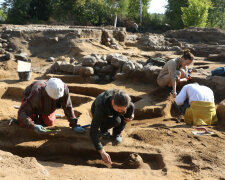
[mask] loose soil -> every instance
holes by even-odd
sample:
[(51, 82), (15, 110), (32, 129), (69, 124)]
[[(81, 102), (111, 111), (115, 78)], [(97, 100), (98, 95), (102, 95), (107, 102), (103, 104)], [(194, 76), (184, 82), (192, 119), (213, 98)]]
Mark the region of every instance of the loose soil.
[[(154, 84), (145, 84), (129, 81), (125, 82), (115, 81), (111, 83), (103, 85), (95, 84), (67, 83), (69, 87), (75, 113), (79, 118), (80, 125), (90, 124), (91, 120), (89, 113), (90, 106), (96, 96), (101, 92), (108, 89), (118, 88), (123, 90), (130, 94), (136, 105), (135, 116), (134, 120), (127, 125), (122, 135), (123, 139), (122, 144), (116, 146), (110, 141), (104, 143), (105, 150), (110, 154), (113, 164), (109, 166), (103, 163), (94, 148), (89, 136), (89, 127), (84, 135), (75, 134), (69, 127), (68, 122), (64, 117), (58, 118), (52, 132), (47, 134), (39, 135), (34, 132), (30, 129), (21, 128), (16, 124), (8, 125), (11, 117), (17, 118), (17, 111), (13, 105), (20, 105), (21, 97), (22, 93), (26, 86), (35, 80), (40, 79), (45, 79), (44, 74), (46, 69), (50, 67), (51, 63), (47, 62), (43, 58), (31, 57), (33, 70), (31, 81), (19, 81), (16, 69), (17, 64), (14, 61), (0, 62), (0, 93), (1, 97), (0, 116), (0, 155), (0, 179), (59, 179), (63, 180), (72, 179), (99, 179), (116, 179), (215, 179), (220, 180), (225, 179), (225, 150), (225, 137), (224, 128), (211, 126), (206, 128), (216, 134), (209, 136), (195, 136), (191, 133), (195, 128), (185, 124), (173, 104), (173, 99), (166, 90), (160, 89)], [(135, 47), (126, 48), (121, 46), (121, 50), (114, 50), (90, 43), (86, 43), (82, 52), (88, 54), (90, 50), (95, 53), (108, 54), (112, 52), (125, 53), (134, 61), (138, 59), (133, 55), (146, 55), (150, 56), (159, 52), (151, 52), (141, 51)], [(137, 153), (143, 160), (143, 165), (137, 169), (133, 169), (123, 164), (132, 153)], [(160, 52), (166, 56), (175, 57), (179, 57), (173, 52)], [(222, 65), (213, 63), (209, 67), (209, 69)], [(59, 109), (56, 113), (64, 115), (63, 110)], [(54, 129), (60, 129), (60, 131), (54, 131)]]

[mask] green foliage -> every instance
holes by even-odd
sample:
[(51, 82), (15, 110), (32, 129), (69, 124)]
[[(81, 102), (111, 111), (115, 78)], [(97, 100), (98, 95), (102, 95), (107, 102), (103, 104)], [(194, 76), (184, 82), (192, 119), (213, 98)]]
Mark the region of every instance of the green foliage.
[(24, 24), (31, 19), (28, 13), (30, 6), (30, 4), (31, 0), (6, 0), (5, 3), (7, 3), (10, 7), (8, 11), (8, 15), (7, 20), (8, 23), (20, 24)]
[(212, 0), (212, 6), (209, 10), (209, 14), (207, 24), (207, 26), (211, 27), (215, 27), (223, 29), (225, 29), (225, 1), (223, 0)]
[(166, 22), (174, 29), (179, 29), (184, 28), (184, 26), (181, 16), (182, 14), (181, 7), (186, 7), (187, 5), (187, 0), (168, 0), (168, 5), (166, 7), (166, 20), (167, 18)]
[(200, 0), (202, 1), (196, 0), (188, 0), (188, 7), (183, 7), (181, 8), (183, 13), (182, 18), (183, 22), (186, 28), (187, 27), (193, 26), (196, 27), (205, 27), (208, 15), (208, 11), (211, 5), (211, 1), (209, 0)]
[[(136, 22), (140, 22), (140, 0), (129, 0), (128, 11), (128, 17)], [(142, 15), (143, 19), (148, 16), (148, 11), (147, 13), (148, 6), (150, 2), (150, 0), (142, 0)]]
[(7, 14), (1, 9), (0, 10), (0, 22), (4, 22), (7, 18)]

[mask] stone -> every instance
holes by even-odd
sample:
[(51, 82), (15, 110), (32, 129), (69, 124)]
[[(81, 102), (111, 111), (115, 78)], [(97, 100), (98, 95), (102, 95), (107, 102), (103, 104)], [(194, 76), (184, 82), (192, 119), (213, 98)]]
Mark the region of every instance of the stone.
[(70, 64), (71, 64), (75, 62), (75, 58), (71, 57), (73, 58), (70, 58), (70, 62), (69, 60)]
[(49, 72), (50, 73), (52, 73), (60, 71), (60, 64), (64, 63), (62, 62), (64, 61), (57, 61), (50, 67)]
[(102, 55), (101, 58), (102, 60), (106, 61), (107, 56), (106, 55)]
[(60, 64), (60, 69), (61, 71), (73, 74), (74, 73), (75, 65), (69, 63), (63, 62), (65, 63)]
[(122, 72), (127, 73), (129, 73), (135, 70), (135, 65), (130, 61), (125, 63), (124, 64), (122, 68)]
[(100, 67), (106, 66), (108, 63), (108, 62), (100, 59), (99, 60), (98, 59), (95, 65), (95, 66)]
[(113, 66), (111, 65), (105, 65), (107, 66), (103, 66), (99, 71), (101, 73), (109, 74), (113, 74), (115, 70)]
[(5, 48), (9, 45), (6, 43), (2, 43), (2, 47)]
[(16, 54), (14, 55), (16, 60), (28, 61), (27, 53), (19, 53), (21, 54)]
[(142, 165), (143, 167), (143, 161), (141, 157), (141, 156), (136, 153), (131, 153), (133, 154), (130, 154), (128, 158), (123, 162), (122, 167), (124, 168), (133, 169), (137, 169), (141, 167)]
[(94, 67), (94, 66), (97, 61), (95, 57), (91, 56), (84, 56), (81, 60), (83, 66)]
[(8, 52), (6, 52), (5, 55), (6, 60), (9, 60), (14, 58), (14, 55), (12, 53)]
[(83, 66), (80, 64), (78, 64), (74, 66), (74, 69), (73, 74), (75, 75), (79, 75), (80, 71), (80, 68)]
[(143, 67), (143, 65), (139, 63), (135, 62), (132, 63), (135, 65), (135, 70), (141, 70)]
[(148, 63), (150, 63), (157, 66), (164, 66), (166, 62), (164, 58), (158, 57), (152, 57), (148, 59), (147, 62)]
[(1, 48), (0, 49), (0, 54), (4, 54), (6, 52), (5, 49)]
[(54, 62), (54, 57), (50, 57), (45, 61), (50, 62)]
[(117, 68), (121, 67), (126, 61), (128, 61), (127, 57), (121, 54), (115, 53), (113, 54), (109, 54), (106, 59), (111, 65)]
[(91, 56), (95, 57), (97, 60), (99, 57), (96, 53), (92, 53)]
[(88, 67), (82, 66), (81, 68), (80, 66), (80, 70), (79, 74), (84, 77), (88, 77), (92, 75), (94, 75), (94, 69), (92, 67)]

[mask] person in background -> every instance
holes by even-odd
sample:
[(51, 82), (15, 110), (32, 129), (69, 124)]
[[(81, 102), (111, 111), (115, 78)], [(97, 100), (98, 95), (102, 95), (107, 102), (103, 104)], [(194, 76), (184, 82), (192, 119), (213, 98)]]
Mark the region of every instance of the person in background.
[(179, 111), (183, 114), (184, 114), (184, 119), (185, 123), (192, 125), (198, 125), (196, 126), (203, 125), (210, 125), (215, 124), (218, 120), (217, 118), (215, 105), (214, 100), (214, 95), (212, 90), (208, 87), (195, 83), (193, 84), (189, 84), (184, 86), (176, 97), (175, 102), (177, 106)]
[(160, 87), (164, 87), (169, 86), (167, 87), (172, 87), (172, 91), (173, 97), (176, 97), (177, 93), (177, 84), (184, 83), (186, 83), (190, 77), (190, 72), (187, 67), (188, 66), (193, 62), (194, 58), (193, 54), (188, 50), (185, 50), (182, 56), (182, 57), (175, 59), (169, 60), (164, 66), (160, 72), (157, 78), (157, 83)]
[(117, 144), (118, 144), (122, 142), (122, 138), (121, 134), (127, 122), (130, 122), (134, 117), (134, 105), (131, 101), (131, 100), (130, 96), (126, 93), (120, 90), (108, 90), (97, 96), (97, 97), (93, 103), (91, 108), (91, 112), (93, 117), (91, 125), (90, 134), (91, 138), (96, 149), (100, 154), (102, 158), (103, 161), (107, 163), (111, 163), (111, 160), (109, 154), (105, 152), (105, 151), (100, 141), (99, 136), (98, 130), (100, 129), (100, 135), (104, 138), (110, 138), (110, 134), (109, 129), (113, 128), (113, 132), (112, 137)]
[(139, 32), (138, 31), (138, 25), (139, 24), (135, 23), (133, 25), (133, 33)]
[(31, 84), (27, 86), (23, 94), (22, 102), (18, 112), (18, 119), (20, 126), (29, 128), (33, 128), (35, 132), (40, 133), (45, 133), (47, 129), (43, 126), (52, 126), (55, 122), (56, 118), (55, 113), (56, 108), (63, 108), (65, 114), (69, 122), (69, 126), (77, 133), (81, 133), (85, 132), (85, 129), (76, 124), (78, 120), (75, 115), (72, 105), (71, 99), (69, 94), (69, 90), (66, 84), (63, 83), (61, 79), (55, 78), (51, 78), (48, 80), (44, 80), (36, 81)]

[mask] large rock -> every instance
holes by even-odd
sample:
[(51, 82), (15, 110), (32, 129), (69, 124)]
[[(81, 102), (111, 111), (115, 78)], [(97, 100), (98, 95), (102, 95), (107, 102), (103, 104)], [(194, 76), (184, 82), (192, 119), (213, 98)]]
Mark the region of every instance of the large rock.
[(88, 77), (94, 75), (94, 69), (91, 67), (86, 67), (82, 66), (81, 68), (80, 66), (80, 70), (79, 74), (84, 77)]
[(111, 65), (107, 65), (103, 67), (98, 71), (101, 73), (110, 74), (114, 74), (115, 70), (113, 66)]
[(94, 67), (94, 66), (97, 61), (95, 57), (93, 56), (85, 56), (81, 59), (82, 63), (83, 66)]
[(119, 54), (115, 53), (113, 54), (109, 54), (106, 59), (110, 64), (113, 64), (111, 65), (117, 68), (121, 67), (126, 61), (128, 61), (127, 57), (122, 55), (123, 54)]
[(80, 73), (80, 68), (83, 66), (80, 64), (78, 64), (74, 66), (74, 69), (73, 74), (75, 75), (79, 75)]
[(95, 66), (100, 67), (106, 66), (108, 63), (108, 62), (101, 59), (98, 59), (95, 65)]
[(130, 61), (129, 61), (125, 63), (124, 64), (122, 68), (122, 72), (127, 73), (129, 73), (135, 70), (135, 66), (134, 63), (133, 63)]
[(60, 64), (60, 70), (64, 72), (71, 73), (71, 74), (74, 73), (75, 65), (69, 63), (63, 62), (65, 63)]

